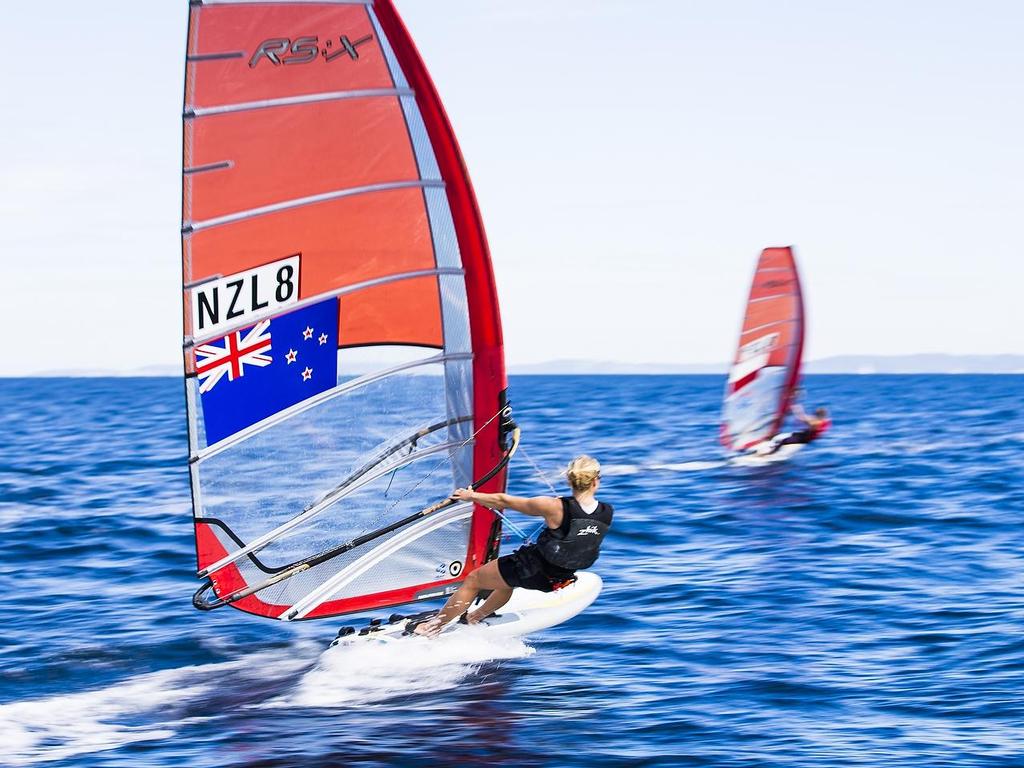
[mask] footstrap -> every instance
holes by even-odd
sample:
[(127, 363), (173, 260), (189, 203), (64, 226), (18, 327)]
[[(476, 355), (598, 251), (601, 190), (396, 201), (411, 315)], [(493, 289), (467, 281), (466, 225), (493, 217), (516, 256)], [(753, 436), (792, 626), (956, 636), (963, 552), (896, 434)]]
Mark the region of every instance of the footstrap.
[(576, 582), (578, 577), (574, 575), (567, 579), (560, 581), (556, 582), (552, 582), (552, 591), (557, 591), (571, 585)]
[(438, 611), (429, 611), (407, 617), (407, 622), (403, 630), (403, 635), (411, 635), (415, 633), (415, 629), (421, 624), (425, 623), (437, 617), (439, 613)]

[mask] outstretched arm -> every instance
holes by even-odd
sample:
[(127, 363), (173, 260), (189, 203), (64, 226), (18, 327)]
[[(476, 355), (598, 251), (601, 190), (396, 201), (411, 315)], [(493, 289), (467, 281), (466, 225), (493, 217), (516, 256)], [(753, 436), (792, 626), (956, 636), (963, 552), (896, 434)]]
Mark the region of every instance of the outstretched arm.
[(558, 498), (542, 496), (528, 498), (515, 496), (503, 493), (496, 493), (492, 494), (476, 492), (468, 488), (456, 490), (451, 496), (462, 501), (469, 501), (493, 509), (503, 510), (511, 509), (530, 516), (543, 517), (551, 527), (557, 527), (561, 522), (563, 512), (561, 502)]
[(808, 425), (812, 425), (812, 418), (806, 413), (801, 405), (795, 402), (791, 407), (792, 414), (798, 419)]

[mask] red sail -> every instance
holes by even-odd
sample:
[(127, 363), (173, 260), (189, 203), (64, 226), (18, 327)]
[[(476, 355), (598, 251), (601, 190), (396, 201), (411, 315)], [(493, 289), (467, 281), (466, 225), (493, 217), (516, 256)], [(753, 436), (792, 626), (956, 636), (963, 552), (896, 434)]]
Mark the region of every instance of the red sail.
[(747, 304), (738, 346), (729, 375), (724, 398), (721, 437), (723, 444), (731, 450), (743, 450), (775, 434), (781, 427), (794, 390), (799, 380), (805, 325), (803, 300), (792, 247), (765, 248), (759, 258)]
[[(190, 3), (184, 115), (183, 244), (185, 360), (198, 566), (221, 598), (259, 584), (294, 561), (403, 517), (487, 473), (503, 456), (498, 418), (506, 384), (499, 310), (485, 234), (464, 162), (434, 86), (392, 2), (242, 2), (210, 0)], [(232, 603), (236, 607), (262, 616), (312, 618), (408, 602), (442, 594), (485, 561), (499, 531), (492, 511), (460, 505)], [(486, 491), (504, 488), (503, 471), (487, 484)]]

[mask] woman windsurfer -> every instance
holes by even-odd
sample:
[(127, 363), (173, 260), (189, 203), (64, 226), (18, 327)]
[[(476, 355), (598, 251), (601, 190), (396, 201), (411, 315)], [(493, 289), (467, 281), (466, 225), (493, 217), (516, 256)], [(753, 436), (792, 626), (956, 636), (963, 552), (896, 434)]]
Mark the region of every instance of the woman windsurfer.
[(551, 592), (575, 580), (575, 570), (592, 566), (599, 554), (599, 549), (611, 524), (613, 507), (595, 498), (601, 479), (599, 462), (588, 456), (579, 456), (568, 465), (567, 475), (573, 495), (564, 497), (519, 497), (502, 493), (492, 494), (476, 492), (468, 488), (456, 490), (452, 498), (499, 510), (512, 509), (527, 515), (544, 518), (546, 526), (535, 543), (524, 545), (511, 554), (486, 563), (470, 574), (437, 615), (415, 626), (412, 630), (417, 634), (431, 636), (438, 634), (448, 622), (464, 612), (481, 590), (491, 590), (490, 594), (480, 607), (465, 616), (466, 623), (476, 624), (505, 605), (516, 587)]

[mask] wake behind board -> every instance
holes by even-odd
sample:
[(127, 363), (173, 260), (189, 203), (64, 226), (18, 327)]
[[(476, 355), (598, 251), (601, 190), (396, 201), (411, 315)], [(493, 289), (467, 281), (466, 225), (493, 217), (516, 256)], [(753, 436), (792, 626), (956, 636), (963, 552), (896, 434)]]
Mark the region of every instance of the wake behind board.
[(757, 454), (756, 448), (747, 453), (738, 455), (733, 457), (729, 460), (729, 464), (735, 466), (760, 466), (785, 462), (792, 458), (805, 444), (798, 443), (781, 446), (778, 450), (771, 453)]
[[(442, 638), (466, 632), (481, 633), (491, 637), (519, 637), (558, 625), (576, 616), (592, 604), (602, 589), (602, 580), (596, 573), (585, 571), (578, 573), (576, 582), (555, 592), (545, 593), (533, 590), (516, 589), (510, 601), (495, 614), (475, 625), (462, 624), (457, 620), (450, 623), (438, 636)], [(358, 630), (352, 627), (342, 628), (331, 646), (355, 644), (363, 642), (392, 642), (419, 636), (405, 633), (409, 623), (424, 618), (424, 614), (409, 616), (395, 614), (387, 620), (373, 620), (369, 625)]]

